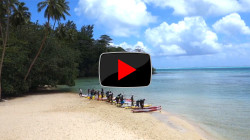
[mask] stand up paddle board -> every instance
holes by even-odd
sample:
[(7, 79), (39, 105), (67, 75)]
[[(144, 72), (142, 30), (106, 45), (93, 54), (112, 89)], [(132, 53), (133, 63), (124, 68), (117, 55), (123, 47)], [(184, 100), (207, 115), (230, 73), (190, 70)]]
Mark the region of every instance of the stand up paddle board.
[(134, 113), (138, 113), (147, 112), (151, 112), (159, 110), (160, 109), (154, 108), (150, 109), (136, 109), (131, 111)]
[[(132, 109), (139, 108), (141, 107), (135, 106), (128, 106), (124, 108), (128, 109)], [(149, 104), (145, 104), (144, 107), (151, 107), (153, 105)]]
[[(161, 106), (152, 106), (150, 107), (144, 107), (143, 109), (161, 109)], [(143, 108), (134, 108), (134, 110), (142, 109)]]

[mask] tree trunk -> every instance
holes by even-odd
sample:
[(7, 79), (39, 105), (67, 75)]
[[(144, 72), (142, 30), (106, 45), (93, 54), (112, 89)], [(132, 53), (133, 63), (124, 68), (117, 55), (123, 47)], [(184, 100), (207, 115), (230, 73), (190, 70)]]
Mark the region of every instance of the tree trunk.
[(26, 81), (29, 75), (31, 70), (37, 59), (41, 52), (43, 47), (44, 47), (45, 42), (47, 38), (49, 27), (49, 22), (50, 16), (48, 16), (48, 19), (47, 28), (45, 32), (44, 38), (40, 47), (37, 53), (30, 66), (25, 76), (24, 81)]
[[(3, 47), (4, 45), (4, 38), (2, 28), (1, 21), (0, 23), (0, 27), (1, 37), (3, 40)], [(1, 76), (2, 70), (0, 70), (0, 102), (2, 98), (1, 99), (2, 95), (1, 97), (2, 92), (1, 85)], [(1, 67), (2, 67), (2, 65), (0, 66)], [(1, 62), (2, 62), (2, 61), (1, 60)], [(0, 68), (1, 69), (3, 68)]]
[(3, 41), (3, 48), (1, 60), (0, 67), (0, 101), (2, 98), (1, 99), (2, 96), (2, 89), (1, 85), (2, 79), (2, 72), (3, 62), (5, 54), (6, 47), (7, 37), (7, 35)]
[(53, 31), (56, 23), (56, 20), (54, 22), (53, 29)]
[(8, 38), (9, 26), (9, 20), (10, 14), (9, 3), (6, 5), (8, 5), (7, 8), (8, 8), (7, 13), (7, 24), (5, 32), (5, 37), (2, 29), (2, 24), (0, 23), (1, 34), (3, 41), (3, 48), (1, 60), (0, 65), (0, 101), (2, 98), (2, 71), (4, 58), (6, 49), (7, 42)]
[(45, 34), (45, 35), (41, 45), (37, 53), (30, 66), (25, 76), (24, 81), (26, 81), (26, 79), (27, 79), (30, 72), (37, 59), (41, 52), (43, 47), (44, 47), (45, 42), (47, 38), (48, 30), (47, 28)]

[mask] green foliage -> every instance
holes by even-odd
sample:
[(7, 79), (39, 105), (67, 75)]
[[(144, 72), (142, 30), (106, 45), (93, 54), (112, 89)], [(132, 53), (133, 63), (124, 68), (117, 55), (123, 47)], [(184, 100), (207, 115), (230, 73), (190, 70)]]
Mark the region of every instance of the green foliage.
[(90, 76), (97, 76), (98, 74), (98, 70), (99, 58), (102, 53), (107, 52), (114, 52), (123, 51), (125, 50), (120, 47), (118, 48), (110, 46), (109, 44), (110, 44), (112, 39), (107, 35), (103, 35), (99, 38), (101, 39), (95, 40), (93, 38), (93, 32), (94, 26), (92, 25), (86, 25), (88, 26), (83, 26), (78, 34), (78, 39), (74, 45), (76, 49), (80, 52), (79, 61), (79, 77)]
[(4, 61), (2, 82), (3, 94), (5, 96), (9, 96), (16, 95), (27, 92), (31, 89), (47, 85), (51, 86), (62, 85), (74, 86), (74, 81), (78, 74), (78, 54), (77, 50), (71, 47), (71, 43), (66, 36), (63, 40), (56, 38), (53, 34), (49, 36), (44, 48), (42, 52), (32, 70), (28, 79), (24, 83), (23, 79), (27, 70), (29, 65), (40, 46), (44, 33), (45, 27), (32, 23), (30, 23), (23, 26), (17, 30), (13, 28), (10, 32), (10, 37), (7, 45), (6, 52), (6, 56)]
[(20, 2), (16, 3), (15, 2), (16, 8), (13, 9), (13, 13), (10, 17), (11, 24), (16, 27), (16, 26), (25, 24), (26, 23), (30, 20), (30, 15), (31, 15), (29, 11), (27, 10), (30, 10), (26, 7), (24, 2), (18, 3)]
[[(31, 71), (27, 79), (23, 80), (28, 70), (31, 63), (38, 51), (40, 47), (47, 29), (50, 25), (49, 24), (41, 25), (30, 21), (30, 14), (24, 2), (19, 3), (17, 0), (4, 0), (0, 2), (0, 12), (2, 32), (6, 32), (7, 23), (9, 23), (8, 41), (7, 41), (5, 57), (3, 62), (2, 81), (2, 90), (3, 96), (11, 96), (22, 95), (22, 94), (38, 87), (42, 87), (46, 85), (54, 87), (58, 85), (66, 85), (71, 86), (75, 85), (74, 81), (77, 77), (90, 76), (98, 76), (98, 67), (100, 55), (105, 52), (122, 52), (126, 50), (120, 47), (111, 46), (112, 40), (108, 35), (103, 35), (98, 39), (94, 39), (93, 36), (94, 25), (85, 25), (78, 31), (74, 22), (72, 20), (65, 23), (59, 23), (56, 29), (50, 27), (48, 36), (44, 46)], [(66, 12), (69, 10), (68, 3), (64, 0), (46, 0), (38, 3), (38, 10), (46, 9), (44, 16), (49, 20), (50, 18), (55, 21), (59, 21), (61, 17), (65, 20), (65, 16), (70, 14)], [(2, 43), (4, 39), (1, 35), (0, 38), (0, 52), (3, 52), (3, 47)], [(6, 3), (8, 8), (12, 10), (7, 10)]]
[(62, 85), (74, 86), (74, 81), (77, 77), (88, 76), (98, 76), (98, 66), (100, 53), (109, 52), (125, 51), (120, 47), (114, 47), (109, 45), (112, 39), (108, 36), (104, 35), (98, 40), (93, 39), (93, 30), (94, 26), (92, 25), (83, 26), (80, 31), (77, 31), (76, 26), (71, 20), (63, 24), (59, 23), (57, 28), (55, 30), (51, 29), (50, 34), (43, 49), (34, 66), (27, 80), (24, 83), (23, 79), (28, 69), (30, 63), (33, 59), (40, 46), (45, 30), (45, 26), (30, 22), (23, 25), (18, 25), (15, 27), (11, 28), (9, 35), (9, 39), (6, 50), (6, 56), (4, 61), (2, 82), (3, 92), (3, 96), (15, 96), (27, 92), (31, 89), (33, 89), (47, 85), (51, 86)]
[(23, 83), (21, 79), (23, 79), (23, 72), (24, 74), (26, 70), (23, 66), (23, 64), (25, 64), (27, 60), (26, 56), (27, 54), (27, 52), (22, 50), (21, 45), (16, 45), (14, 46), (8, 47), (6, 51), (6, 55), (3, 68), (2, 83), (3, 92), (4, 94), (2, 95), (16, 95), (19, 93), (25, 92), (28, 91), (29, 87), (27, 84), (28, 83)]
[(56, 21), (59, 21), (60, 19), (61, 18), (66, 19), (65, 14), (67, 15), (71, 15), (68, 12), (70, 9), (68, 5), (69, 2), (67, 2), (64, 0), (44, 0), (46, 1), (39, 2), (37, 6), (38, 6), (38, 10), (39, 12), (43, 10), (45, 7), (44, 17), (48, 19), (48, 24), (50, 19), (50, 18)]

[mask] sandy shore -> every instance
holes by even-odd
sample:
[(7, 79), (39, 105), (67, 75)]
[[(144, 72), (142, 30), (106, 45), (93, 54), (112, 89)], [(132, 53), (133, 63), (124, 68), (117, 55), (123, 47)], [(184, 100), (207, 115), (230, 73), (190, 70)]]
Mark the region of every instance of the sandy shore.
[(174, 116), (169, 116), (166, 123), (153, 116), (158, 114), (140, 113), (131, 113), (131, 111), (127, 109), (118, 108), (102, 101), (90, 101), (85, 98), (80, 98), (77, 94), (69, 93), (59, 93), (55, 94), (33, 95), (14, 99), (0, 103), (0, 138), (3, 140), (30, 139), (74, 139), (72, 140), (81, 139), (98, 139), (96, 140), (105, 139), (125, 140), (138, 139), (174, 140), (205, 140), (204, 136), (193, 126), (187, 122)]

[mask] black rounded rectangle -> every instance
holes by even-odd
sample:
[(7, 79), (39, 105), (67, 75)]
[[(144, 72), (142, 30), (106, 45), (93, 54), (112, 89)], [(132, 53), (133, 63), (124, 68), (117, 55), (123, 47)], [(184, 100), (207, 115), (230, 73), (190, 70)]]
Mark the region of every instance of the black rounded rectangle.
[(123, 53), (104, 53), (100, 55), (99, 66), (99, 77), (100, 83), (102, 86), (121, 87), (134, 87), (147, 86), (150, 84), (152, 73), (152, 67), (151, 62), (150, 55), (145, 53), (129, 53), (125, 52)]

